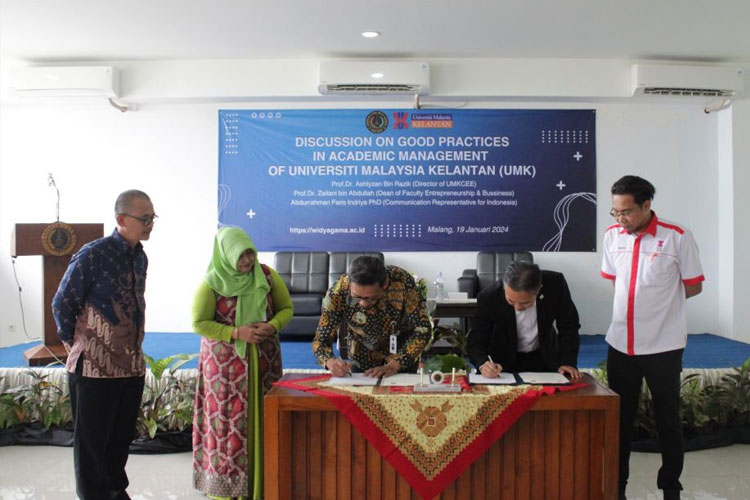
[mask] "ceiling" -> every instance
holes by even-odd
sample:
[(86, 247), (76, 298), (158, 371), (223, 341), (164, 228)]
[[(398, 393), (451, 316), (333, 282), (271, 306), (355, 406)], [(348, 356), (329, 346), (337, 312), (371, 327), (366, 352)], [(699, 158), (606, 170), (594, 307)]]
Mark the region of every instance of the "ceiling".
[[(750, 2), (746, 0), (415, 0), (285, 0), (266, 1), (246, 0), (0, 0), (0, 57), (33, 62), (181, 59), (264, 59), (364, 57), (446, 58), (465, 57), (511, 58), (605, 58), (637, 60), (655, 59), (750, 63)], [(363, 30), (381, 31), (382, 37), (367, 40), (359, 35)]]

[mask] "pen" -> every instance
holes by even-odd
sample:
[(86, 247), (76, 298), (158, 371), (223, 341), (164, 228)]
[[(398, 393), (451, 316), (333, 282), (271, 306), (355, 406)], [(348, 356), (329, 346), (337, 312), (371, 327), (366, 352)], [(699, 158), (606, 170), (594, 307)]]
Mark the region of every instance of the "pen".
[(343, 364), (343, 369), (347, 370), (346, 371), (343, 376), (344, 377), (348, 376), (352, 376), (352, 374), (351, 365), (342, 360), (335, 360), (334, 363), (339, 363), (339, 362)]
[(497, 365), (497, 363), (495, 363), (491, 356), (488, 353), (488, 358), (490, 362), (494, 365)]

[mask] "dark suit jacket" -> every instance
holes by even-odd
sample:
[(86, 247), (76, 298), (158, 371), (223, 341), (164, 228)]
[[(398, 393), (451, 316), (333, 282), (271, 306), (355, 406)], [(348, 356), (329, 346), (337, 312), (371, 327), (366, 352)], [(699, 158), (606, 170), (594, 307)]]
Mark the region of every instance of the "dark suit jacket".
[[(540, 346), (542, 357), (549, 370), (555, 372), (560, 365), (577, 366), (577, 358), (579, 346), (579, 316), (570, 294), (565, 278), (561, 273), (550, 271), (542, 271), (542, 286), (536, 301)], [(467, 349), (472, 363), (478, 368), (488, 360), (488, 354), (493, 361), (502, 365), (504, 371), (511, 371), (516, 359), (517, 347), (517, 328), (514, 308), (506, 302), (503, 282), (498, 282), (484, 289), (478, 296), (477, 307)]]

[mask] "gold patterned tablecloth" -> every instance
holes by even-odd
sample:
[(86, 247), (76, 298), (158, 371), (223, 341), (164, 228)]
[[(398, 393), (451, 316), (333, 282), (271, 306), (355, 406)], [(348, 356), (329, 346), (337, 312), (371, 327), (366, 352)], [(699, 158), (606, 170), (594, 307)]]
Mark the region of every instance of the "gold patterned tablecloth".
[(425, 499), (434, 498), (478, 458), (542, 396), (561, 390), (575, 389), (584, 385), (562, 386), (469, 386), (461, 376), (464, 389), (461, 393), (415, 393), (407, 388), (332, 386), (326, 385), (329, 374), (290, 381), (279, 381), (277, 385), (315, 393), (331, 400), (339, 410), (350, 422), (412, 486)]

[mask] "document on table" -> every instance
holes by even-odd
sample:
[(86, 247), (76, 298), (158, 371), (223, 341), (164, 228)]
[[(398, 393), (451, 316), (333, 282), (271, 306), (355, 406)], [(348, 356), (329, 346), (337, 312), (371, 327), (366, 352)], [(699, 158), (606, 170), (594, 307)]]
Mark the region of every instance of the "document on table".
[(523, 383), (532, 384), (571, 384), (570, 380), (560, 373), (554, 372), (521, 372), (518, 374)]
[(325, 384), (335, 386), (376, 386), (379, 380), (378, 378), (366, 377), (361, 373), (352, 373), (351, 375), (343, 377), (336, 377), (332, 376)]
[(470, 384), (483, 385), (501, 385), (514, 384), (517, 382), (515, 376), (511, 373), (501, 372), (498, 377), (494, 378), (487, 378), (479, 374), (469, 374), (469, 380)]
[[(383, 386), (412, 386), (420, 384), (422, 377), (418, 374), (399, 373), (383, 378), (380, 385)], [(425, 374), (423, 379), (425, 384), (429, 384), (429, 374)]]

